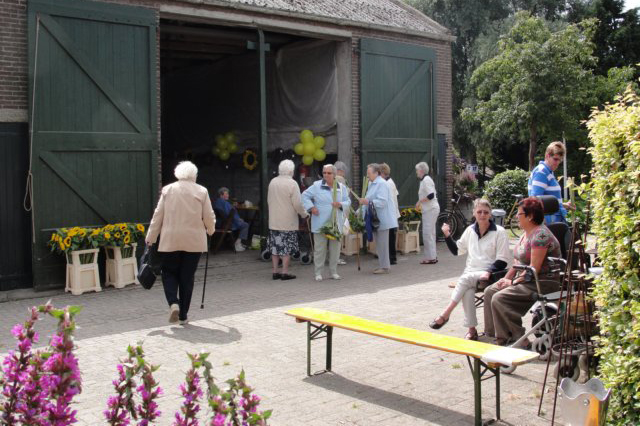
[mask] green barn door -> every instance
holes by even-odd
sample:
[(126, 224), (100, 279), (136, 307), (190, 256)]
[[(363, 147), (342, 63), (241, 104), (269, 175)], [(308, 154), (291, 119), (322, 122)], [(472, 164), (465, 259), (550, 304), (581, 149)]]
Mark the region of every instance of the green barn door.
[(363, 175), (367, 164), (385, 162), (391, 167), (391, 173), (399, 192), (399, 206), (413, 206), (417, 200), (418, 182), (415, 175), (415, 164), (421, 161), (427, 162), (431, 170), (430, 174), (437, 183), (437, 145), (436, 141), (434, 76), (435, 54), (433, 50), (425, 47), (386, 41), (367, 39), (361, 39), (361, 82), (360, 86), (361, 112), (362, 160)]
[(33, 131), (32, 143), (33, 201), (34, 237), (33, 256), (34, 288), (39, 289), (58, 287), (64, 282), (65, 269), (61, 266), (62, 258), (48, 253), (46, 245), (52, 229), (60, 227), (102, 225), (109, 222), (132, 221), (147, 222), (152, 214), (158, 186), (157, 171), (158, 161), (156, 81), (156, 16), (154, 10), (88, 1), (54, 0), (28, 0), (29, 45), (29, 75), (30, 125)]

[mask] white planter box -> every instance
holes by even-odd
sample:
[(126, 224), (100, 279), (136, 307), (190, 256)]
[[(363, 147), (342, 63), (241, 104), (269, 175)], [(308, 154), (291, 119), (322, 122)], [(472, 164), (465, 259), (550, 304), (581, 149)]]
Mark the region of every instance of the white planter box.
[[(106, 276), (105, 285), (117, 288), (122, 288), (129, 284), (139, 284), (137, 280), (138, 267), (135, 255), (137, 243), (133, 243), (123, 247), (109, 246), (105, 246), (106, 256)], [(123, 257), (123, 251), (126, 253)]]
[(362, 244), (363, 240), (363, 235), (360, 233), (356, 234), (351, 234), (343, 235), (341, 247), (341, 253), (345, 255), (353, 255), (358, 253), (358, 251)]
[(97, 261), (99, 249), (89, 249), (87, 250), (80, 250), (67, 253), (66, 257), (67, 263), (65, 292), (70, 292), (75, 295), (79, 295), (89, 291), (93, 291), (100, 292), (101, 290)]
[(396, 245), (397, 250), (404, 254), (412, 252), (420, 253), (420, 244), (419, 235), (418, 231), (407, 232), (403, 230), (400, 230), (397, 232)]

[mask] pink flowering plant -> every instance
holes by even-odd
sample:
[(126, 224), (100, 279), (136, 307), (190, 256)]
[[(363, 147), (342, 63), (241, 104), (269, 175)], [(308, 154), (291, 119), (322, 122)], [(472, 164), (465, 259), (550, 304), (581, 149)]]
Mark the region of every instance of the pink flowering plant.
[[(55, 309), (51, 303), (31, 308), (29, 318), (23, 323), (13, 327), (12, 334), (18, 340), (17, 347), (4, 358), (0, 378), (0, 426), (27, 425), (63, 426), (75, 423), (77, 411), (71, 408), (74, 397), (82, 391), (80, 369), (74, 351), (75, 316), (82, 310), (80, 306), (69, 306), (63, 309)], [(235, 378), (226, 381), (224, 386), (218, 387), (213, 380), (211, 363), (207, 360), (209, 353), (188, 354), (192, 364), (180, 389), (183, 399), (180, 411), (175, 413), (173, 426), (200, 426), (199, 416), (208, 418), (204, 424), (215, 426), (264, 426), (271, 415), (271, 410), (259, 411), (260, 399), (246, 382), (244, 370)], [(160, 368), (147, 362), (141, 343), (127, 348), (127, 355), (116, 368), (118, 377), (112, 381), (115, 394), (109, 397), (104, 415), (109, 425), (122, 426), (133, 424), (144, 426), (154, 424), (161, 414), (156, 400), (164, 393), (152, 374)], [(40, 340), (34, 326), (42, 314), (46, 314), (58, 320), (57, 331), (52, 335), (49, 346), (35, 351), (32, 347)], [(207, 415), (201, 414), (201, 404), (207, 408)], [(206, 396), (202, 387), (206, 385)]]
[[(77, 306), (69, 306), (63, 309), (55, 309), (51, 303), (34, 307), (30, 310), (30, 318), (23, 324), (16, 325), (12, 330), (13, 336), (18, 340), (17, 349), (9, 352), (2, 362), (2, 375), (0, 379), (0, 424), (5, 425), (29, 424), (61, 426), (76, 423), (76, 411), (71, 408), (72, 399), (81, 392), (81, 378), (77, 359), (73, 353), (74, 347), (73, 334), (75, 330), (75, 315), (82, 309)], [(48, 348), (33, 351), (33, 344), (39, 341), (38, 333), (34, 329), (34, 325), (42, 312), (58, 319), (58, 329), (52, 336)]]

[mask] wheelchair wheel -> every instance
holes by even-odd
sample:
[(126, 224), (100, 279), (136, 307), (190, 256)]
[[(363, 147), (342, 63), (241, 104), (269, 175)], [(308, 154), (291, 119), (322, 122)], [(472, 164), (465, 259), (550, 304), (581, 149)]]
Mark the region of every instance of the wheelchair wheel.
[(300, 251), (297, 251), (291, 256), (293, 260), (299, 260), (301, 256), (301, 255)]
[(554, 370), (554, 376), (559, 378), (559, 380), (566, 377), (572, 379), (573, 381), (577, 381), (580, 375), (580, 369), (577, 355), (568, 360), (564, 359), (560, 359), (556, 364)]
[(271, 258), (271, 254), (269, 250), (267, 249), (266, 249), (262, 251), (260, 256), (262, 261), (269, 261)]
[(501, 366), (500, 369), (501, 373), (507, 374), (511, 374), (516, 370), (517, 366), (513, 366), (513, 365), (511, 366)]
[(545, 361), (551, 356), (551, 339), (549, 334), (544, 334), (535, 339), (532, 344), (532, 351), (539, 353), (539, 359)]
[(303, 255), (301, 255), (300, 259), (301, 263), (306, 265), (311, 263), (312, 262), (312, 258), (311, 254), (307, 253)]

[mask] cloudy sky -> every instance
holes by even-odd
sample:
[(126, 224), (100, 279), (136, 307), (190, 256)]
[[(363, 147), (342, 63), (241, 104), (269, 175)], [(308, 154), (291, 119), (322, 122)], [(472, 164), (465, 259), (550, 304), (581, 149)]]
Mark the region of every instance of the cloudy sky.
[(640, 0), (625, 0), (625, 9), (640, 7)]

